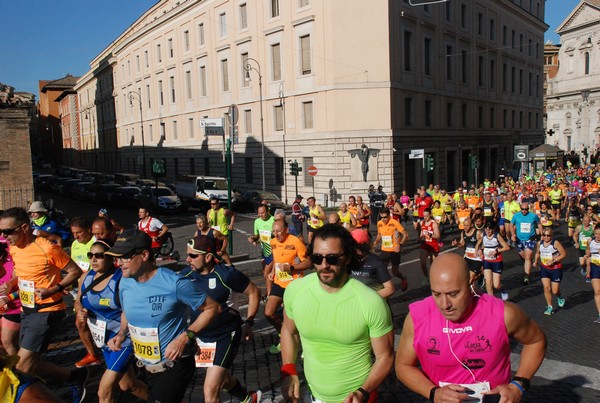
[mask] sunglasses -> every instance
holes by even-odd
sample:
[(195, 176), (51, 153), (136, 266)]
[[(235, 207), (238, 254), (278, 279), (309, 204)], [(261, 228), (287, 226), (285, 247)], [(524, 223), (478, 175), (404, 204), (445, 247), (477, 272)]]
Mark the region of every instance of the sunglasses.
[(545, 234), (547, 233), (541, 235), (544, 237), (550, 237), (553, 235), (549, 234)]
[(202, 252), (204, 253), (187, 253), (187, 256), (191, 258), (191, 259), (195, 259), (202, 255), (206, 254), (206, 252)]
[(0, 229), (0, 235), (3, 235), (8, 236), (13, 234), (20, 226), (16, 227), (7, 229)]
[(389, 215), (380, 215), (380, 218), (383, 219), (389, 218)]
[(521, 209), (521, 211), (529, 211), (529, 209)]
[(138, 251), (134, 250), (116, 258), (122, 262), (127, 263), (131, 262), (133, 258), (142, 252), (143, 251)]
[(96, 258), (96, 259), (100, 260), (105, 258), (105, 253), (103, 252), (91, 253), (93, 252), (88, 252), (87, 254), (87, 258), (91, 260), (92, 258)]
[(322, 264), (323, 260), (325, 259), (328, 264), (331, 265), (337, 265), (341, 257), (345, 255), (344, 253), (337, 255), (333, 254), (329, 254), (325, 256), (318, 254), (314, 254), (310, 256), (311, 259), (314, 264), (318, 265)]

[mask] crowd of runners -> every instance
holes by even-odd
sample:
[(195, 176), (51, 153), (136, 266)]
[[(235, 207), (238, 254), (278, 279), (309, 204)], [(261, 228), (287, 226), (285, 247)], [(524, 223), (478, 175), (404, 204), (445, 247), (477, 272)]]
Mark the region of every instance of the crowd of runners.
[[(465, 183), (452, 193), (433, 184), (410, 197), (406, 191), (388, 194), (373, 185), (365, 196), (351, 195), (334, 210), (321, 207), (314, 197), (295, 196), (290, 218), (283, 210), (270, 211), (268, 205), (260, 205), (249, 242), (260, 248), (266, 289), (262, 290), (234, 266), (227, 252), (228, 236), (235, 228), (236, 215), (212, 199), (208, 213), (196, 215), (197, 230), (188, 238), (184, 270), (176, 271), (155, 264), (169, 230), (148, 208), (140, 208), (137, 229), (124, 230), (103, 208), (95, 218), (71, 217), (67, 229), (55, 222), (42, 202), (32, 202), (28, 209), (10, 208), (0, 214), (0, 302), (4, 376), (0, 396), (8, 396), (11, 401), (59, 401), (41, 380), (61, 382), (71, 386), (74, 403), (86, 399), (89, 366), (106, 365), (96, 394), (101, 402), (114, 402), (119, 389), (147, 402), (181, 402), (196, 368), (205, 368), (204, 397), (207, 402), (218, 402), (223, 390), (242, 402), (260, 402), (262, 391), (250, 391), (230, 372), (240, 344), (250, 339), (256, 317), (261, 313), (281, 336), (279, 344), (272, 345), (269, 353), (282, 355), (282, 393), (293, 401), (300, 399), (295, 364), (300, 347), (312, 401), (376, 401), (376, 389), (393, 365), (393, 330), (386, 299), (410, 286), (400, 264), (407, 244), (418, 244), (423, 286), (432, 287), (432, 307), (411, 305), (411, 314), (439, 309), (454, 361), (460, 328), (451, 328), (465, 318), (453, 314), (462, 308), (467, 316), (479, 312), (475, 306), (505, 307), (506, 335), (524, 344), (523, 370), (514, 377), (505, 373), (489, 376), (457, 359), (474, 379), (488, 379), (489, 384), (478, 392), (502, 395), (519, 401), (542, 359), (546, 341), (538, 327), (515, 304), (503, 303), (511, 297), (502, 283), (503, 254), (518, 253), (523, 262), (523, 285), (529, 285), (532, 270), (539, 270), (545, 298), (544, 313), (550, 315), (569, 302), (560, 291), (563, 263), (568, 254), (578, 254), (583, 287), (593, 287), (596, 306), (595, 322), (600, 323), (600, 168), (591, 165), (579, 168), (551, 169), (515, 180), (509, 177), (472, 186)], [(72, 368), (59, 367), (43, 358), (50, 342), (62, 325), (70, 297), (76, 313), (74, 325), (87, 352)], [(406, 380), (406, 374), (396, 374), (410, 388), (435, 402), (454, 393), (464, 397), (471, 388), (455, 384), (482, 385), (445, 375), (439, 380), (423, 366), (428, 383)], [(422, 319), (413, 317), (405, 323), (395, 369), (408, 371), (424, 358), (405, 341), (427, 336), (422, 330)], [(444, 245), (462, 249), (462, 259), (440, 255)], [(244, 295), (248, 303), (243, 316), (238, 306), (239, 295)], [(431, 345), (425, 351), (439, 356), (440, 344)], [(345, 365), (347, 380), (332, 375)], [(362, 364), (347, 368), (358, 353)], [(481, 297), (475, 290), (483, 289), (489, 296)], [(328, 310), (334, 308), (343, 318), (338, 318)], [(428, 343), (442, 342), (432, 335)]]

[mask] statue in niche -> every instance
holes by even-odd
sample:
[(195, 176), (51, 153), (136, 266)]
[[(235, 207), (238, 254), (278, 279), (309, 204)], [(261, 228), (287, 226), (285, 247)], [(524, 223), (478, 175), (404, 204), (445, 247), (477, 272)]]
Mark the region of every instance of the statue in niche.
[(378, 149), (370, 149), (366, 144), (362, 144), (360, 149), (349, 150), (351, 158), (358, 157), (361, 162), (361, 170), (363, 177), (363, 181), (367, 183), (367, 177), (369, 170), (369, 161), (370, 157), (377, 157), (380, 150)]

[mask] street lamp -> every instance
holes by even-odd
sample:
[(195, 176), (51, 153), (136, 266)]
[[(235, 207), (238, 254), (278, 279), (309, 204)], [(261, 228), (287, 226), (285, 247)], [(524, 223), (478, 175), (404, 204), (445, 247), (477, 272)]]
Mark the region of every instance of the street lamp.
[[(250, 75), (250, 71), (253, 70), (258, 74), (259, 82), (259, 94), (260, 112), (261, 134), (261, 159), (262, 181), (262, 190), (265, 191), (266, 189), (265, 176), (265, 161), (264, 138), (263, 108), (262, 85), (262, 80), (261, 67), (259, 63), (256, 59), (251, 58), (247, 58), (243, 67), (246, 72), (245, 76), (245, 80), (249, 82), (251, 80)], [(257, 65), (255, 67), (252, 66), (251, 62)]]
[(142, 178), (145, 178), (146, 172), (146, 159), (145, 146), (144, 129), (143, 122), (142, 103), (141, 94), (137, 91), (131, 90), (127, 95), (130, 101), (131, 107), (133, 99), (136, 99), (139, 103), (140, 119), (141, 131), (142, 147), (143, 167), (143, 171)]
[[(284, 86), (282, 81), (279, 86), (279, 103), (278, 107), (282, 107), (283, 121), (283, 161), (286, 161), (286, 118), (285, 101)], [(283, 170), (284, 189), (285, 199), (285, 204), (288, 205), (288, 199), (287, 186), (286, 173), (285, 164)]]

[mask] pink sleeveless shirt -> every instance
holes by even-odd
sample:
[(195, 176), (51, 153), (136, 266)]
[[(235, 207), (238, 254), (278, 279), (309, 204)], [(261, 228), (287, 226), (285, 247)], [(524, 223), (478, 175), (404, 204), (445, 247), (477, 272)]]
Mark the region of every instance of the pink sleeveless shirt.
[[(504, 304), (502, 300), (483, 294), (480, 298), (474, 297), (475, 306), (467, 318), (458, 323), (447, 321), (442, 315), (436, 305), (433, 296), (412, 304), (408, 307), (414, 324), (414, 340), (413, 345), (423, 370), (427, 377), (438, 386), (440, 382), (460, 384), (469, 384), (488, 381), (492, 388), (509, 382), (511, 378), (510, 359), (510, 349), (507, 332), (504, 321)], [(450, 350), (449, 341), (454, 352), (460, 361), (469, 367), (475, 376), (475, 381), (468, 370), (459, 363)]]

